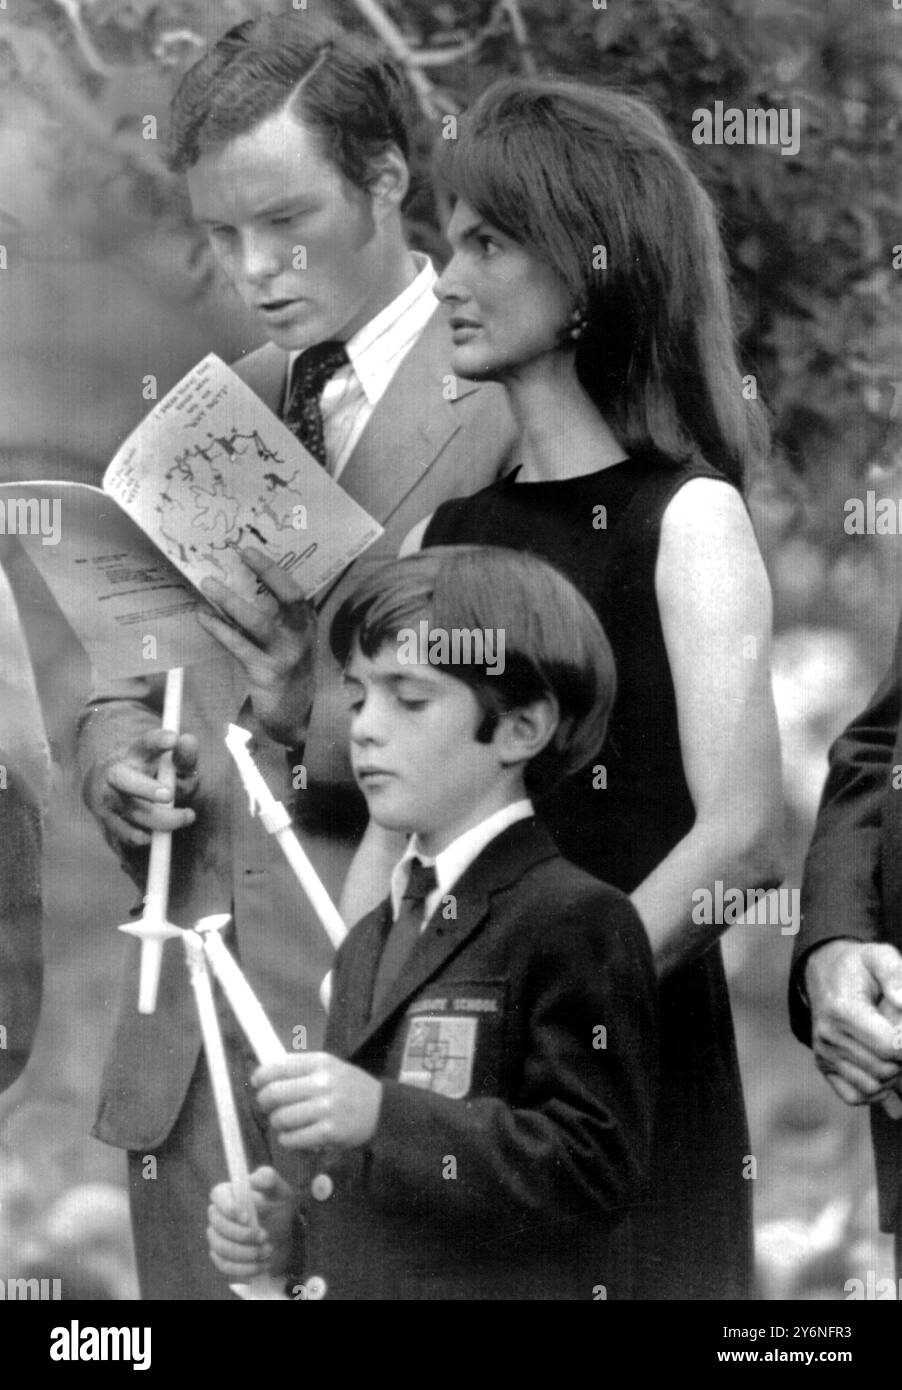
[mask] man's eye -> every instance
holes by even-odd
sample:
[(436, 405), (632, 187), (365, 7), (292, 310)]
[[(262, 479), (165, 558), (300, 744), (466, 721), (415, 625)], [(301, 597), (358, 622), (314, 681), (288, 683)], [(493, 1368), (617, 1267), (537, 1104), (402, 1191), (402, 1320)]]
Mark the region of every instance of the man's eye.
[(271, 226), (282, 226), (291, 224), (295, 219), (296, 214), (284, 214), (272, 217), (270, 220)]
[(424, 698), (398, 696), (398, 701), (400, 705), (406, 709), (412, 709), (416, 710), (425, 708), (429, 702)]
[(362, 709), (364, 701), (359, 697), (348, 701), (348, 708), (351, 713), (357, 713)]
[(491, 256), (501, 249), (499, 244), (492, 235), (483, 234), (478, 237), (478, 243), (484, 256)]

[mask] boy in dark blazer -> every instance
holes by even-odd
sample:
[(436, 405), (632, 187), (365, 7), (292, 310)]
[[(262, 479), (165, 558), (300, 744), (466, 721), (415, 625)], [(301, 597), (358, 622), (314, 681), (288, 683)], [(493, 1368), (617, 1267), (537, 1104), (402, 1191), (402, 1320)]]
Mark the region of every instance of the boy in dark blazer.
[(304, 1155), (302, 1253), (289, 1224), (296, 1194), (268, 1167), (252, 1175), (265, 1234), (257, 1238), (238, 1220), (228, 1183), (211, 1193), (209, 1240), (213, 1263), (230, 1278), (298, 1271), (289, 1286), (296, 1299), (593, 1299), (630, 1297), (627, 1212), (641, 1190), (648, 1159), (656, 1070), (655, 981), (647, 935), (627, 897), (564, 861), (533, 812), (530, 794), (583, 767), (601, 744), (615, 686), (611, 651), (592, 610), (561, 575), (534, 557), (502, 550), (447, 546), (391, 563), (351, 594), (334, 620), (330, 639), (350, 696), (352, 764), (374, 820), (412, 836), (393, 877), (390, 897), (357, 925), (337, 955), (324, 1053), (299, 1053), (253, 1074), (258, 1100), (283, 1145)]

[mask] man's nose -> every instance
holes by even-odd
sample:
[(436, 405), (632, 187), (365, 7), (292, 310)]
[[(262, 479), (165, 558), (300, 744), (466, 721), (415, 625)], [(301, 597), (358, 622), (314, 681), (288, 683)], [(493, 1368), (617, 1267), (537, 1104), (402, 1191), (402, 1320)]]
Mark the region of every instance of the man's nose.
[(241, 238), (240, 253), (240, 267), (243, 278), (250, 284), (261, 285), (278, 274), (282, 267), (282, 257), (279, 249), (271, 239), (254, 232), (248, 232)]

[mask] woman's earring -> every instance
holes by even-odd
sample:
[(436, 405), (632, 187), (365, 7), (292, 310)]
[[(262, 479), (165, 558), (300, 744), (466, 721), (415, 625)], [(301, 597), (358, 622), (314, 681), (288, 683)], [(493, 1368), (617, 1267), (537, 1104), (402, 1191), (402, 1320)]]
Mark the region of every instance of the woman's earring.
[(585, 332), (588, 325), (588, 318), (586, 312), (581, 306), (576, 306), (572, 312), (570, 318), (569, 338), (574, 341), (579, 341)]

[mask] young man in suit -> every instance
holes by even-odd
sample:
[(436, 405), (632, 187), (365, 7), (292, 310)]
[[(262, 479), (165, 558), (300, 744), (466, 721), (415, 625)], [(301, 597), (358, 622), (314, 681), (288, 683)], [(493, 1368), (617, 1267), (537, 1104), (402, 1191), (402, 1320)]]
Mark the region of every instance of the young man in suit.
[(254, 1073), (259, 1099), (283, 1145), (311, 1159), (300, 1201), (305, 1213), (304, 1254), (291, 1250), (292, 1189), (266, 1167), (253, 1175), (263, 1229), (259, 1236), (236, 1220), (231, 1188), (224, 1183), (212, 1191), (209, 1240), (216, 1266), (232, 1278), (299, 1269), (295, 1298), (382, 1299), (589, 1299), (630, 1297), (627, 1211), (640, 1192), (648, 1161), (656, 1070), (655, 979), (646, 931), (626, 896), (564, 861), (534, 814), (529, 796), (584, 765), (601, 744), (614, 690), (613, 658), (597, 617), (564, 577), (536, 557), (492, 548), (448, 547), (401, 559), (364, 583), (338, 612), (330, 637), (350, 698), (352, 762), (373, 819), (412, 838), (393, 875), (390, 897), (357, 925), (338, 953), (325, 1052), (298, 1054)]
[[(235, 368), (386, 531), (380, 541), (316, 602), (326, 623), (356, 578), (381, 557), (395, 553), (408, 529), (444, 499), (480, 488), (505, 468), (514, 432), (499, 388), (456, 383), (447, 368), (449, 342), (432, 293), (435, 270), (406, 245), (400, 210), (408, 188), (409, 90), (400, 69), (371, 42), (355, 41), (334, 26), (300, 11), (238, 25), (187, 73), (173, 103), (171, 165), (185, 171), (193, 212), (206, 230), (216, 259), (270, 340)], [(276, 794), (295, 801), (308, 852), (335, 895), (366, 815), (350, 771), (338, 668), (326, 658), (314, 672), (311, 612), (285, 574), (250, 551), (244, 557), (267, 591), (251, 606), (215, 584), (208, 592), (228, 620), (209, 618), (208, 627), (224, 648), (221, 663), (189, 673), (181, 738), (160, 729), (161, 683), (148, 677), (97, 692), (81, 720), (80, 753), (86, 800), (126, 868), (142, 883), (146, 846), (155, 827), (176, 832), (170, 916), (181, 925), (218, 910), (234, 914), (236, 951), (286, 1044), (320, 1046), (325, 1020), (317, 989), (331, 959), (328, 943), (272, 840), (253, 822), (222, 746), (224, 724), (233, 719), (252, 727), (255, 755)], [(166, 949), (157, 1012), (144, 1018), (135, 1009), (136, 955), (129, 955), (121, 1017), (102, 1084), (96, 1136), (129, 1151), (132, 1209), (142, 1294), (148, 1298), (227, 1298), (206, 1257), (201, 1208), (222, 1164), (196, 1022), (178, 948)], [(173, 746), (180, 778), (174, 805), (161, 802), (153, 778), (159, 754)], [(246, 1136), (252, 1153), (265, 1154), (265, 1139), (245, 1106)]]
[(790, 991), (791, 1020), (796, 1036), (814, 1050), (816, 1063), (837, 1095), (849, 1105), (869, 1105), (877, 1174), (880, 1226), (895, 1235), (897, 1269), (902, 1270), (902, 1124), (898, 1092), (902, 1086), (902, 778), (902, 633), (900, 627), (891, 668), (866, 710), (849, 725), (830, 750), (830, 769), (804, 871), (801, 902), (802, 920), (795, 942)]

